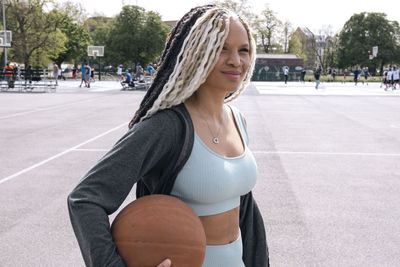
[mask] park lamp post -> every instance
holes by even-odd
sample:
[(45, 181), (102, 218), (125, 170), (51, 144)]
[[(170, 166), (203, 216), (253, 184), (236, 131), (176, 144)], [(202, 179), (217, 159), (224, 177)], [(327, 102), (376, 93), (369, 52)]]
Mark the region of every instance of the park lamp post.
[[(4, 4), (5, 0), (2, 0), (2, 9), (3, 23), (4, 37), (5, 39), (7, 38), (6, 31), (6, 24), (5, 9)], [(5, 64), (4, 66), (8, 65), (7, 64), (7, 47), (4, 47), (4, 58)], [(5, 41), (7, 40), (3, 40)]]

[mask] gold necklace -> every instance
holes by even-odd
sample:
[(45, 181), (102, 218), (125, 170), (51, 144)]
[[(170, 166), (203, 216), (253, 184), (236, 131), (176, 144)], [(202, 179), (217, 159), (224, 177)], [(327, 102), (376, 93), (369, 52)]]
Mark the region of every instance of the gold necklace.
[(197, 104), (195, 105), (194, 105), (196, 110), (199, 114), (200, 116), (205, 122), (206, 123), (210, 133), (211, 133), (212, 138), (212, 142), (215, 144), (219, 144), (219, 136), (218, 138), (221, 128), (223, 127), (221, 127), (222, 125), (221, 124), (218, 128), (217, 134), (215, 135), (214, 135), (212, 130), (211, 129), (211, 128), (208, 123), (208, 122), (204, 117), (203, 115), (198, 108), (198, 104)]

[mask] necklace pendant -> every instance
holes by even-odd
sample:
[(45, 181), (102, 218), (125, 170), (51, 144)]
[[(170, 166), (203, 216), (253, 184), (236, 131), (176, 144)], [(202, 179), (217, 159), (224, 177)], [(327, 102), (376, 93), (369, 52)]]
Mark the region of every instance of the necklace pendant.
[(219, 142), (219, 138), (218, 137), (214, 137), (212, 141), (213, 141), (214, 144), (218, 144)]

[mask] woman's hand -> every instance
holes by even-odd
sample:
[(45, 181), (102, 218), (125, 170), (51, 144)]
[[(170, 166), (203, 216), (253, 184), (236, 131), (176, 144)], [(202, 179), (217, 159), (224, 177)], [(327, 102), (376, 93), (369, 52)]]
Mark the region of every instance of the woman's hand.
[(165, 260), (156, 267), (170, 267), (171, 265), (171, 260), (167, 259)]

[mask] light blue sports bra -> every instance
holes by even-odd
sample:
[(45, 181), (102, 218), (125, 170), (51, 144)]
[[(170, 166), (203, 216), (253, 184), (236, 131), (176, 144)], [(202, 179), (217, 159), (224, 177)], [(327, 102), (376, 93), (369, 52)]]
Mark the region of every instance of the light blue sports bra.
[(257, 177), (257, 166), (254, 158), (250, 150), (247, 145), (248, 139), (246, 128), (242, 117), (239, 111), (235, 107), (230, 107), (234, 116), (235, 122), (245, 146), (244, 153), (238, 157), (228, 158), (222, 156), (209, 149), (195, 133), (193, 149), (186, 163), (176, 178), (171, 194), (180, 199), (190, 206), (198, 216), (204, 216), (218, 214), (232, 209), (240, 205), (240, 196), (248, 193), (254, 187)]

